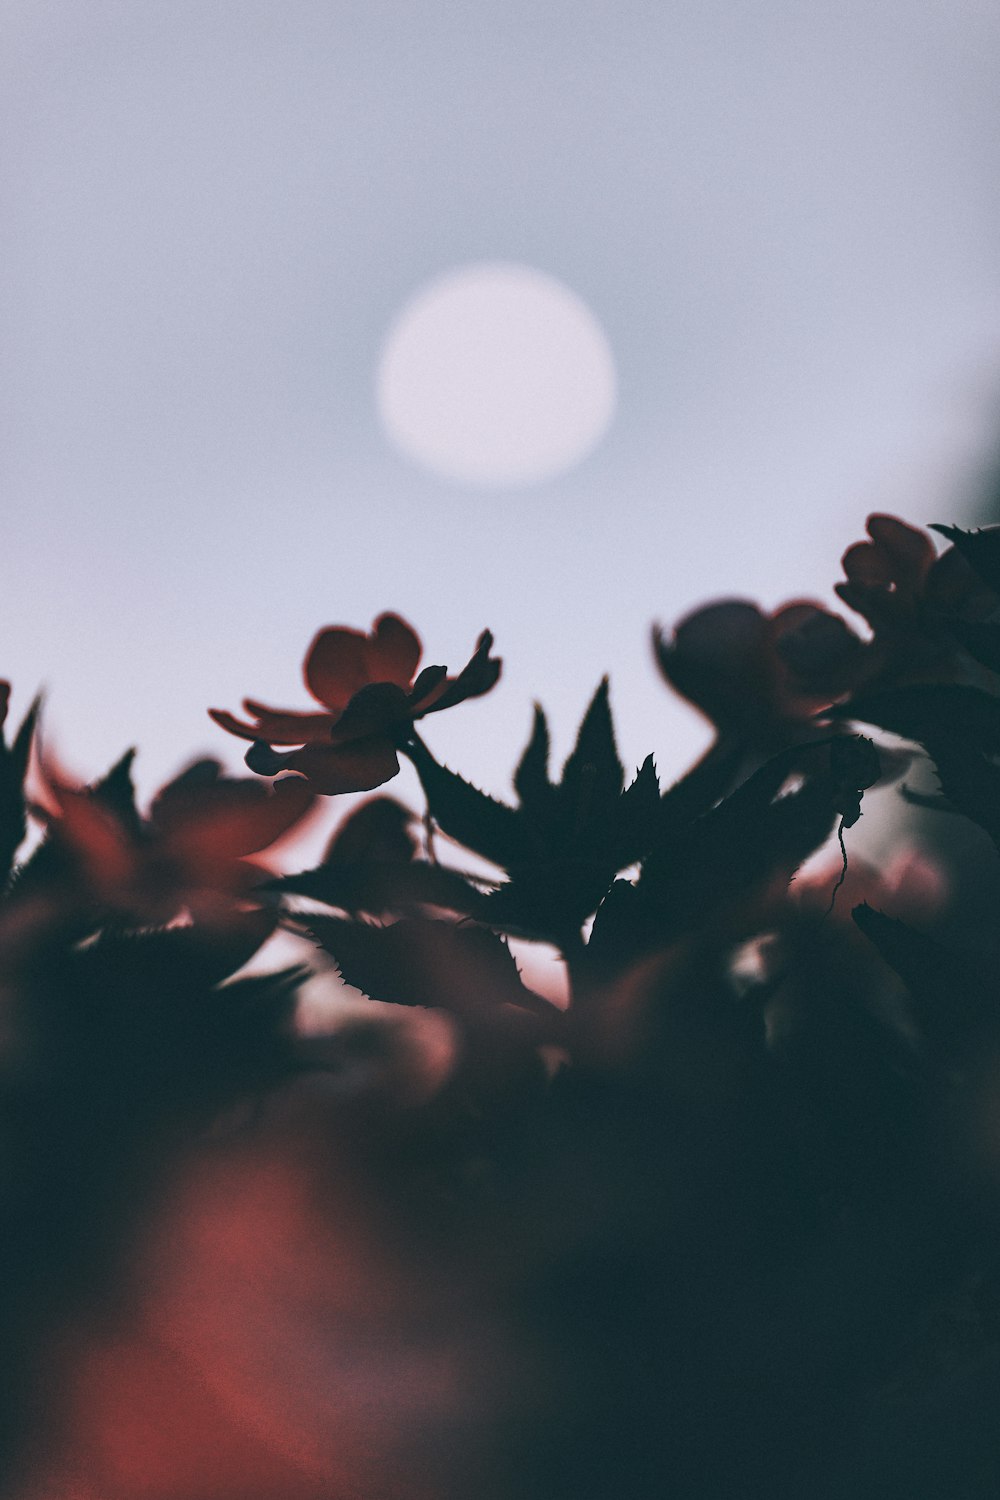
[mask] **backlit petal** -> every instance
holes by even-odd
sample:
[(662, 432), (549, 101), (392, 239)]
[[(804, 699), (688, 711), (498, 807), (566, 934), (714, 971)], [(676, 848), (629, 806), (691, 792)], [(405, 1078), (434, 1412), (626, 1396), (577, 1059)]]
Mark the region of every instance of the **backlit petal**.
[(894, 571), (891, 560), (888, 554), (871, 542), (859, 542), (854, 544), (843, 554), (842, 565), (846, 576), (850, 583), (866, 588), (877, 587), (886, 587), (894, 581)]
[(209, 708), (207, 712), (215, 723), (228, 732), (241, 738), (253, 741), (259, 739), (259, 733), (254, 725), (240, 721), (231, 712)]
[(311, 695), (335, 713), (341, 711), (359, 689), (371, 681), (367, 659), (367, 638), (362, 632), (345, 627), (329, 627), (319, 632), (313, 640), (306, 657), (304, 667), (305, 681)]
[(276, 744), (298, 744), (328, 739), (332, 722), (331, 714), (274, 709), (255, 700), (243, 699), (243, 707), (256, 718), (258, 731), (255, 737)]
[(202, 797), (192, 794), (185, 816), (175, 818), (166, 839), (171, 856), (182, 863), (217, 866), (266, 849), (302, 819), (314, 803), (314, 796), (306, 782), (295, 779), (277, 782), (272, 790), (259, 781), (226, 779), (204, 790)]
[(912, 587), (919, 583), (936, 559), (936, 550), (929, 534), (890, 515), (875, 513), (868, 518), (867, 530), (879, 548), (892, 560), (894, 582)]
[(412, 628), (396, 614), (384, 613), (374, 623), (373, 631), (365, 643), (365, 656), (368, 672), (368, 680), (372, 682), (391, 682), (408, 691), (422, 654), (421, 642)]

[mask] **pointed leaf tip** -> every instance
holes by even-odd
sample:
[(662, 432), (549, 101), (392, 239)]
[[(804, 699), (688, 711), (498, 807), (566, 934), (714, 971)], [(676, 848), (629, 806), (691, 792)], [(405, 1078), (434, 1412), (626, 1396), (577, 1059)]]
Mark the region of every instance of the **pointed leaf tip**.
[(432, 816), (444, 833), (496, 864), (507, 869), (532, 857), (532, 844), (518, 812), (513, 808), (483, 792), (437, 761), (420, 738), (415, 734), (404, 750), (417, 770)]
[(946, 538), (961, 552), (980, 577), (991, 589), (1000, 595), (1000, 526), (991, 526), (975, 530), (967, 530), (954, 525), (932, 523), (930, 528)]
[(534, 714), (531, 735), (514, 774), (513, 784), (522, 805), (530, 808), (543, 806), (549, 800), (553, 789), (549, 779), (548, 770), (550, 739), (546, 716), (541, 704), (534, 705)]
[(561, 784), (564, 789), (581, 790), (585, 767), (593, 768), (585, 774), (593, 783), (593, 797), (603, 802), (611, 801), (621, 792), (624, 782), (624, 768), (618, 755), (609, 700), (609, 680), (606, 675), (601, 680), (581, 722), (574, 748), (563, 768)]

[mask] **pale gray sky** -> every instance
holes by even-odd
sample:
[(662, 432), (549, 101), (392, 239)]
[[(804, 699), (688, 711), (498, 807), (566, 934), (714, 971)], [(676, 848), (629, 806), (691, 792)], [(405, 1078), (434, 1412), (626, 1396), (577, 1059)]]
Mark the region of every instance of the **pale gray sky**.
[[(989, 449), (1000, 365), (999, 8), (985, 0), (744, 4), (736, 0), (508, 0), (495, 6), (443, 0), (4, 0), (0, 52), (3, 585), (2, 672), (14, 679), (20, 703), (46, 682), (52, 731), (71, 766), (94, 775), (134, 740), (147, 790), (196, 750), (237, 750), (203, 715), (209, 703), (234, 708), (244, 693), (305, 707), (298, 668), (315, 628), (399, 610), (422, 631), (431, 659), (461, 666), (480, 628), (490, 625), (508, 666), (495, 694), (428, 725), (428, 741), (474, 779), (501, 792), (537, 695), (551, 707), (562, 749), (599, 675), (609, 670), (627, 760), (655, 749), (664, 775), (679, 772), (701, 733), (657, 684), (648, 655), (648, 624), (731, 590), (774, 604), (809, 591), (825, 597), (868, 509), (901, 507), (915, 520), (955, 517), (978, 458)], [(552, 482), (498, 496), (433, 478), (391, 449), (378, 422), (373, 383), (384, 334), (410, 295), (451, 268), (482, 260), (520, 261), (566, 283), (602, 325), (618, 366), (618, 417), (592, 457)]]

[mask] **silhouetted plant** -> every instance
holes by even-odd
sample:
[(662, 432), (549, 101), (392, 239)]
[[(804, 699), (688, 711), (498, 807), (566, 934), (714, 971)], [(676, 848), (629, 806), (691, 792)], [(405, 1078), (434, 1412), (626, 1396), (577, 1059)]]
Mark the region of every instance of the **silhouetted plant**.
[[(415, 722), (492, 689), (501, 671), (487, 631), (458, 677), (420, 663), (417, 633), (395, 614), (380, 615), (370, 636), (338, 625), (319, 632), (305, 660), (305, 684), (323, 711), (278, 711), (247, 699), (248, 722), (213, 710), (220, 726), (252, 743), (246, 760), (273, 788), (198, 761), (137, 810), (127, 756), (100, 782), (80, 788), (31, 750), (36, 710), (0, 750), (4, 1111), (6, 1493), (34, 1495), (32, 1474), (59, 1386), (73, 1388), (72, 1359), (52, 1386), (38, 1382), (61, 1325), (112, 1293), (162, 1181), (234, 1103), (306, 1097), (316, 1150), (339, 1163), (311, 1200), (321, 1244), (326, 1218), (385, 1250), (391, 1319), (359, 1269), (368, 1251), (340, 1249), (329, 1274), (363, 1286), (349, 1326), (316, 1295), (321, 1342), (383, 1349), (394, 1318), (417, 1349), (443, 1344), (462, 1375), (416, 1425), (398, 1352), (380, 1376), (377, 1432), (352, 1470), (331, 1388), (306, 1463), (284, 1453), (285, 1470), (231, 1469), (197, 1481), (153, 1473), (114, 1495), (328, 1496), (775, 1497), (994, 1495), (1000, 1484), (995, 1428), (1000, 1417), (1000, 1024), (993, 931), (955, 945), (947, 894), (930, 910), (917, 891), (849, 858), (843, 835), (861, 817), (863, 794), (923, 756), (936, 768), (940, 793), (904, 793), (929, 807), (926, 867), (936, 818), (950, 810), (982, 829), (981, 879), (994, 882), (1000, 821), (1000, 532), (938, 527), (952, 545), (939, 558), (928, 533), (880, 515), (845, 556), (840, 598), (868, 622), (867, 639), (820, 605), (801, 600), (769, 615), (745, 600), (720, 600), (653, 638), (662, 675), (714, 724), (714, 743), (689, 773), (662, 789), (650, 755), (630, 778), (617, 751), (607, 679), (600, 682), (558, 776), (540, 706), (505, 803), (440, 763)], [(323, 1040), (293, 1026), (296, 995), (314, 964), (248, 977), (239, 972), (279, 928), (308, 940), (350, 989), (384, 1005)], [(383, 793), (351, 809), (315, 868), (277, 875), (254, 858), (335, 793), (373, 790), (397, 774), (401, 754), (413, 763), (427, 802), (421, 817)], [(566, 970), (568, 1003), (526, 979), (518, 960), (532, 941), (555, 946)], [(394, 1013), (444, 1016), (448, 1055), (432, 1069)], [(241, 1152), (266, 1139), (266, 1114), (241, 1126)], [(44, 831), (36, 849), (17, 863), (31, 815)]]

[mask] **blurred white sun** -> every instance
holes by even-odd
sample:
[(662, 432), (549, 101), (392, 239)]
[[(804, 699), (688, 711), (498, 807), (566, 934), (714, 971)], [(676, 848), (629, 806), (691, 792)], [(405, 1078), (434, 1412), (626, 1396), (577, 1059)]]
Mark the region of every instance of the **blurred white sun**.
[(605, 334), (586, 304), (560, 281), (530, 266), (497, 262), (460, 267), (424, 287), (406, 304), (388, 332), (378, 369), (377, 394), (380, 414), (389, 437), (405, 455), (452, 481), (497, 488), (535, 484), (553, 478), (584, 458), (602, 438), (614, 414), (616, 391), (615, 363)]

